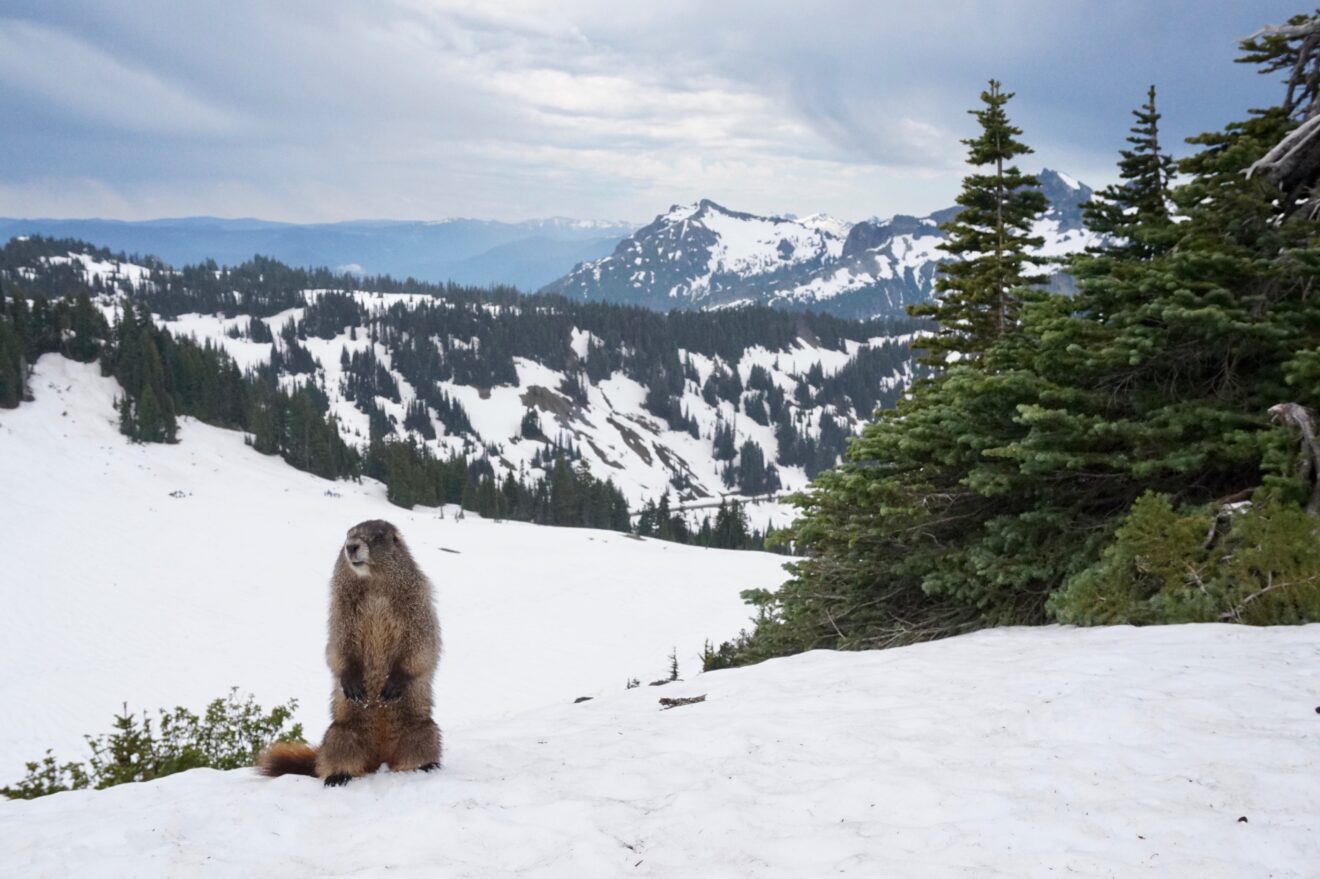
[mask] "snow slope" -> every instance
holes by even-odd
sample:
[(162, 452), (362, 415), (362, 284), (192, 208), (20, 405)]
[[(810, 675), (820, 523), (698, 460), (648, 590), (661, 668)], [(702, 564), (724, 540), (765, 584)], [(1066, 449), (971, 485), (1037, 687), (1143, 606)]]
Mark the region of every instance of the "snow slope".
[[(1268, 629), (1203, 625), (1138, 629), (1005, 629), (896, 650), (857, 654), (815, 653), (697, 677), (662, 689), (616, 690), (581, 705), (559, 704), (501, 719), (449, 724), (446, 765), (438, 774), (381, 774), (330, 791), (308, 778), (261, 779), (247, 771), (194, 771), (152, 783), (0, 804), (0, 875), (297, 876), (800, 877), (846, 874), (870, 877), (1313, 877), (1320, 858), (1320, 810), (1313, 773), (1320, 762), (1320, 626)], [(656, 698), (702, 696), (706, 701), (661, 712)]]
[(327, 583), (346, 528), (361, 520), (384, 517), (399, 525), (420, 564), (435, 583), (446, 649), (437, 681), (438, 719), (444, 725), (621, 689), (629, 677), (661, 678), (675, 646), (683, 670), (695, 671), (704, 639), (727, 639), (747, 623), (749, 612), (738, 596), (743, 588), (773, 588), (781, 579), (782, 556), (691, 548), (609, 532), (490, 522), (425, 508), (406, 511), (386, 503), (383, 485), (323, 481), (246, 448), (240, 434), (184, 420), (178, 445), (130, 445), (116, 431), (113, 399), (119, 387), (96, 368), (46, 355), (31, 382), (37, 401), (0, 412), (0, 528), (5, 552), (0, 591), (5, 633), (0, 643), (0, 703), (8, 709), (0, 727), (0, 784), (21, 777), (24, 762), (52, 747), (66, 759), (83, 755), (81, 734), (104, 731), (124, 701), (134, 710), (184, 705), (197, 710), (235, 685), (269, 706), (297, 696), (309, 736), (324, 730), (331, 683), (323, 658)]
[[(371, 342), (360, 327), (328, 339), (310, 337), (301, 343), (320, 363), (315, 379), (327, 397), (347, 441), (365, 449), (369, 417), (344, 395), (340, 353), (372, 351), (401, 388), (401, 403), (377, 396), (376, 403), (396, 420), (395, 433), (427, 446), (441, 459), (458, 453), (479, 454), (472, 440), (499, 445), (499, 454), (487, 457), (498, 477), (545, 473), (535, 458), (546, 451), (547, 441), (523, 439), (520, 424), (529, 407), (536, 409), (547, 438), (571, 442), (597, 479), (611, 479), (635, 511), (668, 492), (681, 502), (711, 502), (725, 496), (738, 497), (720, 478), (724, 463), (713, 456), (713, 433), (721, 421), (733, 431), (735, 447), (749, 440), (758, 444), (769, 461), (777, 460), (780, 448), (773, 426), (759, 424), (728, 401), (706, 402), (700, 386), (716, 368), (738, 373), (745, 383), (755, 367), (763, 368), (786, 395), (789, 409), (800, 416), (803, 429), (816, 435), (825, 413), (855, 434), (872, 413), (829, 404), (801, 406), (797, 401), (798, 385), (812, 386), (807, 374), (816, 366), (825, 377), (836, 374), (864, 348), (901, 350), (901, 366), (879, 382), (886, 390), (904, 386), (912, 380), (906, 337), (875, 336), (864, 343), (845, 342), (846, 350), (827, 348), (801, 338), (783, 349), (747, 348), (735, 362), (680, 350), (679, 357), (694, 360), (701, 382), (688, 381), (681, 402), (698, 426), (701, 438), (673, 429), (645, 409), (646, 387), (620, 371), (588, 388), (584, 405), (576, 404), (559, 390), (566, 374), (526, 358), (514, 358), (519, 383), (485, 388), (439, 381), (440, 390), (463, 406), (476, 434), (450, 434), (437, 422), (437, 438), (428, 440), (403, 426), (406, 410), (417, 398), (416, 391), (392, 365), (390, 350), (381, 342)], [(227, 334), (236, 325), (246, 326), (250, 318), (188, 313), (162, 323), (170, 332), (221, 347), (244, 369), (269, 362), (276, 342), (260, 343)], [(796, 512), (783, 504), (750, 503), (747, 512), (754, 528), (787, 526)], [(413, 308), (422, 296), (358, 293), (357, 298), (370, 308), (386, 310), (396, 303)], [(810, 482), (802, 467), (778, 467), (784, 492), (803, 489)], [(263, 320), (276, 336), (288, 320), (301, 320), (304, 309), (290, 309)], [(584, 351), (593, 343), (590, 332), (573, 330), (573, 344)], [(303, 292), (310, 300), (326, 291), (310, 290)], [(683, 476), (686, 487), (676, 488), (672, 480)]]

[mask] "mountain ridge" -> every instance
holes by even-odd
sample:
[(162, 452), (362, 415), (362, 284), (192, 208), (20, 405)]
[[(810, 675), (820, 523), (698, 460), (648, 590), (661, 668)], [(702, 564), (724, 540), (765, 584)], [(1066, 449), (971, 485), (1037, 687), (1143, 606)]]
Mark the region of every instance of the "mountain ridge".
[[(0, 218), (0, 241), (28, 234), (85, 241), (130, 254), (151, 254), (173, 265), (214, 261), (221, 265), (237, 265), (260, 253), (292, 265), (337, 267), (342, 271), (484, 286), (504, 285), (533, 290), (557, 277), (575, 263), (608, 254), (618, 240), (636, 228), (629, 223), (556, 217), (511, 223), (465, 218), (426, 221), (356, 220), (315, 224), (288, 223), (250, 218), (187, 217), (146, 220)], [(512, 247), (518, 258), (507, 258)]]
[[(931, 296), (939, 263), (947, 257), (937, 247), (947, 237), (938, 227), (958, 214), (959, 207), (945, 208), (922, 217), (903, 214), (848, 223), (819, 213), (800, 220), (787, 215), (763, 216), (730, 209), (708, 198), (689, 205), (674, 205), (620, 242), (609, 256), (582, 264), (541, 290), (576, 298), (624, 303), (664, 310), (671, 308), (709, 309), (752, 303), (795, 309), (812, 308), (848, 318), (893, 317)], [(1059, 257), (1082, 249), (1096, 240), (1083, 226), (1081, 205), (1094, 194), (1088, 186), (1060, 172), (1045, 168), (1039, 175), (1041, 189), (1051, 204), (1033, 230), (1046, 240), (1040, 254)]]

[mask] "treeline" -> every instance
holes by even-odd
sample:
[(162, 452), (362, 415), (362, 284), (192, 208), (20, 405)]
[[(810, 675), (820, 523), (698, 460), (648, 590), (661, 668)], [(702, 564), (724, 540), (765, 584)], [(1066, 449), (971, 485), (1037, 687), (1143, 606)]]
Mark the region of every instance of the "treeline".
[(658, 502), (648, 501), (639, 513), (635, 531), (640, 536), (711, 548), (764, 550), (769, 547), (782, 552), (784, 545), (773, 542), (775, 530), (768, 524), (765, 530), (757, 530), (751, 527), (743, 504), (736, 500), (721, 500), (713, 518), (708, 514), (703, 515), (698, 526), (690, 524), (684, 512), (673, 509), (668, 492)]
[(469, 460), (461, 455), (440, 460), (427, 447), (407, 440), (391, 440), (371, 444), (365, 463), (364, 474), (386, 483), (389, 501), (401, 506), (455, 504), (491, 519), (509, 519), (543, 524), (631, 531), (628, 502), (611, 480), (597, 480), (584, 465), (572, 466), (567, 453), (559, 452), (547, 466), (546, 476), (515, 478), (512, 472), (499, 479), (487, 459)]
[(1106, 245), (1067, 261), (1079, 290), (1071, 297), (1044, 290), (1032, 230), (1045, 204), (1014, 158), (1030, 152), (1005, 110), (1011, 96), (992, 81), (975, 113), (982, 131), (967, 142), (971, 166), (943, 247), (953, 258), (937, 281), (939, 297), (913, 314), (937, 321), (937, 330), (919, 341), (930, 376), (865, 428), (841, 467), (820, 473), (810, 491), (795, 498), (801, 517), (782, 535), (807, 557), (790, 565), (792, 577), (778, 593), (747, 592), (761, 613), (755, 631), (707, 653), (711, 665), (744, 662), (806, 649), (885, 647), (1001, 624), (1219, 621), (1270, 624), (1320, 620), (1320, 449), (1314, 443), (1314, 413), (1320, 402), (1320, 302), (1313, 290), (1320, 264), (1320, 155), (1314, 148), (1320, 109), (1320, 16), (1302, 16), (1243, 42), (1243, 59), (1289, 78), (1282, 102), (1216, 132), (1190, 138), (1198, 152), (1176, 164), (1162, 149), (1153, 87), (1139, 110), (1119, 166), (1121, 182), (1099, 193), (1084, 215)]

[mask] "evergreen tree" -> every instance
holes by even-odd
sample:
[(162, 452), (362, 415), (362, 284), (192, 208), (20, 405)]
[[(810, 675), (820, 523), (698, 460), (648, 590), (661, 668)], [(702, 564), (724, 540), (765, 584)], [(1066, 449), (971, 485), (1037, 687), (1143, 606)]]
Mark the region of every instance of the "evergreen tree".
[(154, 389), (148, 385), (143, 391), (135, 412), (133, 424), (133, 437), (142, 442), (166, 442), (167, 428), (165, 414)]
[(22, 346), (19, 337), (8, 321), (0, 316), (0, 408), (16, 408), (22, 400), (25, 386), (22, 362)]
[(428, 440), (434, 440), (437, 435), (428, 408), (425, 403), (415, 398), (407, 408), (404, 423), (405, 429), (416, 433)]
[(520, 428), (520, 433), (524, 438), (533, 439), (544, 439), (545, 437), (542, 430), (538, 412), (535, 408), (528, 407), (525, 412), (521, 421)]
[(1122, 182), (1110, 186), (1095, 195), (1095, 199), (1083, 206), (1087, 227), (1117, 240), (1107, 248), (1132, 256), (1147, 258), (1168, 247), (1174, 233), (1170, 211), (1174, 159), (1160, 150), (1159, 125), (1160, 115), (1156, 108), (1156, 90), (1154, 85), (1149, 87), (1147, 104), (1132, 112), (1137, 121), (1127, 139), (1133, 148), (1120, 151), (1119, 172)]
[(715, 424), (713, 439), (713, 456), (716, 460), (727, 461), (731, 460), (736, 456), (735, 437), (733, 427), (721, 419)]
[(1009, 164), (1017, 156), (1031, 153), (1032, 149), (1016, 139), (1023, 132), (1011, 124), (1004, 108), (1014, 93), (1001, 91), (999, 82), (991, 79), (988, 90), (981, 93), (984, 108), (971, 111), (983, 129), (977, 137), (962, 141), (969, 147), (968, 164), (988, 171), (966, 176), (957, 202), (962, 208), (955, 218), (941, 226), (950, 239), (938, 246), (955, 258), (941, 265), (941, 275), (937, 280), (935, 301), (908, 309), (913, 316), (932, 317), (940, 324), (937, 332), (919, 343), (928, 350), (927, 362), (944, 364), (950, 353), (977, 354), (1011, 331), (1019, 320), (1020, 304), (1016, 289), (1039, 280), (1029, 269), (1045, 260), (1027, 252), (1043, 244), (1043, 239), (1030, 233), (1034, 223), (1048, 205), (1036, 178)]

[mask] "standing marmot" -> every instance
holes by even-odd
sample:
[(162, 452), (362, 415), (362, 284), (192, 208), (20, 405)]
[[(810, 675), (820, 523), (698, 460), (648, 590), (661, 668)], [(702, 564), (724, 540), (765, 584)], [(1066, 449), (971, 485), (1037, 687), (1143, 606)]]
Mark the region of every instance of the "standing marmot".
[(303, 774), (323, 778), (327, 786), (344, 785), (353, 777), (373, 772), (385, 763), (395, 771), (438, 768), (441, 752), (441, 733), (432, 720), (432, 680), (440, 649), (439, 625), (433, 607), (431, 585), (417, 567), (395, 526), (381, 520), (370, 520), (350, 528), (332, 577), (327, 660), (337, 683), (332, 699), (332, 721), (319, 748), (293, 743), (275, 743), (260, 756), (257, 767), (264, 775)]

